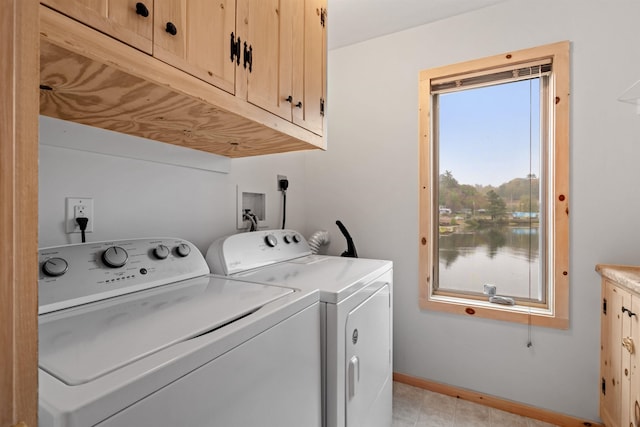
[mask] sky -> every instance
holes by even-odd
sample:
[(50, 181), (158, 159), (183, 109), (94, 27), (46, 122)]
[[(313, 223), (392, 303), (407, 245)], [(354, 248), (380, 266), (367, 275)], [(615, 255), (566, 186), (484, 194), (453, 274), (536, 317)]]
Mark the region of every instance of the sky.
[[(498, 186), (515, 178), (525, 178), (530, 172), (539, 177), (539, 120), (539, 79), (521, 81), (442, 94), (439, 101), (440, 133), (440, 175), (448, 170), (460, 184), (477, 184)], [(532, 154), (530, 163), (530, 138), (533, 144)]]

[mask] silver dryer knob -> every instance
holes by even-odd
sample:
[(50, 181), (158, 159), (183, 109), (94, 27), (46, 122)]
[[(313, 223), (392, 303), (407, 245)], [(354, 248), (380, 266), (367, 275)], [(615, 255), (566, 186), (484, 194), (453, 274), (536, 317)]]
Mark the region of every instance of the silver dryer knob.
[(161, 259), (165, 259), (169, 256), (170, 252), (169, 248), (163, 244), (159, 244), (154, 248), (153, 253), (156, 258)]
[(182, 257), (185, 257), (189, 255), (191, 250), (191, 248), (185, 243), (180, 243), (176, 248), (177, 254)]
[(277, 244), (277, 240), (275, 236), (271, 234), (270, 234), (266, 236), (265, 237), (264, 239), (266, 244), (270, 247), (275, 247)]
[(123, 248), (118, 246), (111, 246), (104, 251), (102, 255), (102, 259), (105, 264), (110, 267), (114, 268), (118, 268), (123, 266), (127, 263), (128, 259), (128, 255), (127, 251)]
[(57, 257), (55, 258), (51, 258), (47, 260), (43, 263), (42, 270), (45, 275), (51, 277), (56, 277), (61, 276), (66, 273), (68, 269), (68, 265), (67, 261), (62, 258)]

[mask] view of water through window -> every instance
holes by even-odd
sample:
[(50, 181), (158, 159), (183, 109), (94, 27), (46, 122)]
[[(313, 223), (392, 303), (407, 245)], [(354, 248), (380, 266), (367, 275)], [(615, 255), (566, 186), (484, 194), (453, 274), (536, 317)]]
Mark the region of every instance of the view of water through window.
[(443, 291), (482, 295), (484, 284), (495, 284), (498, 294), (526, 300), (545, 301), (545, 290), (540, 284), (541, 269), (540, 242), (541, 235), (540, 212), (542, 204), (540, 174), (540, 109), (539, 78), (530, 79), (446, 93), (438, 95), (438, 238), (437, 288)]

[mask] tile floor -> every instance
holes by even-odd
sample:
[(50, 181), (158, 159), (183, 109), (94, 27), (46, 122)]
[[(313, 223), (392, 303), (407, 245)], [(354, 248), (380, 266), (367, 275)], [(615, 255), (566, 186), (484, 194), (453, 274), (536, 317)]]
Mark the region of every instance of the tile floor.
[(432, 392), (400, 383), (394, 382), (393, 387), (393, 427), (555, 427), (551, 424), (520, 416), (464, 400)]

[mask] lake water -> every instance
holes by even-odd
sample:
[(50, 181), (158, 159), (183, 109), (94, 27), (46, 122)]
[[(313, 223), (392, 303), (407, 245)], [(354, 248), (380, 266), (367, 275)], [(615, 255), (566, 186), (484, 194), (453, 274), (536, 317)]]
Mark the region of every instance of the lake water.
[(535, 300), (544, 300), (544, 292), (539, 283), (541, 265), (539, 259), (539, 237), (538, 228), (520, 227), (505, 227), (463, 233), (441, 234), (439, 240), (439, 290), (465, 291), (482, 294), (484, 284), (494, 284), (497, 288), (497, 294), (521, 298), (531, 298)]

